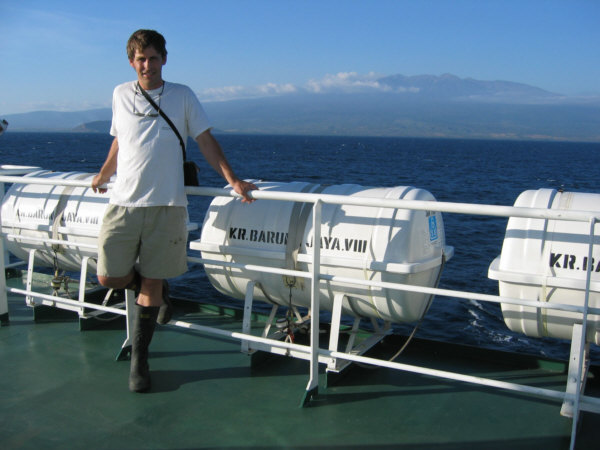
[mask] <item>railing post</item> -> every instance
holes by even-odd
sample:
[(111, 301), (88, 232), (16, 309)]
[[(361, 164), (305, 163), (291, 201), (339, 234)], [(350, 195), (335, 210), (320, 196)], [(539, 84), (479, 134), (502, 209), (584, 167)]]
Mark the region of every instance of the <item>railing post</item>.
[(117, 361), (125, 360), (129, 358), (131, 351), (133, 332), (133, 321), (134, 309), (136, 301), (136, 296), (134, 291), (130, 289), (125, 289), (126, 325), (126, 337), (119, 352), (116, 357)]
[[(85, 302), (86, 289), (87, 271), (89, 257), (85, 255), (82, 259), (80, 274), (79, 287), (78, 298), (80, 302)], [(80, 318), (84, 317), (85, 308), (82, 307), (78, 312)]]
[[(577, 337), (578, 343), (572, 342), (572, 345), (577, 344), (576, 365), (574, 374), (569, 373), (569, 378), (576, 377), (575, 383), (576, 389), (573, 403), (572, 418), (572, 425), (570, 449), (574, 449), (579, 418), (580, 408), (580, 400), (587, 376), (587, 323), (590, 295), (594, 241), (595, 233), (595, 227), (598, 217), (591, 217), (589, 221), (590, 225), (588, 257), (588, 262), (586, 270), (585, 295), (584, 300), (581, 329), (581, 335)], [(567, 393), (569, 384), (567, 382)], [(573, 338), (575, 340), (575, 332)]]
[[(346, 294), (335, 294), (331, 316), (329, 348), (330, 351), (338, 351), (340, 327), (341, 325), (341, 320), (342, 304)], [(328, 370), (336, 370), (338, 365), (336, 358), (332, 358), (328, 361), (327, 366)]]
[[(0, 249), (0, 254), (4, 259), (4, 269), (9, 263), (9, 253), (5, 246), (4, 247), (4, 242), (2, 242), (2, 246)], [(5, 190), (5, 184), (4, 182), (0, 182), (0, 199), (4, 200)], [(1, 229), (1, 217), (0, 219), (0, 231)]]
[[(251, 334), (251, 322), (252, 316), (253, 298), (253, 294), (255, 285), (255, 281), (248, 281), (246, 287), (244, 309), (243, 315), (242, 332), (244, 334)], [(249, 353), (250, 350), (249, 341), (243, 340), (241, 342), (241, 351), (244, 353)]]
[[(0, 307), (0, 325), (4, 324), (8, 324), (9, 320), (8, 307), (8, 298), (6, 288), (5, 254), (4, 238), (3, 234), (0, 238)], [(0, 233), (2, 223), (1, 210), (0, 212)], [(0, 183), (2, 187), (2, 195), (4, 191), (4, 184)], [(4, 198), (1, 195), (0, 198)]]
[(310, 343), (310, 370), (309, 381), (302, 402), (301, 406), (307, 406), (313, 397), (318, 394), (319, 335), (320, 325), (319, 321), (320, 311), (320, 301), (319, 297), (320, 293), (320, 252), (322, 200), (317, 200), (313, 206), (313, 244), (312, 267), (311, 294), (311, 320)]

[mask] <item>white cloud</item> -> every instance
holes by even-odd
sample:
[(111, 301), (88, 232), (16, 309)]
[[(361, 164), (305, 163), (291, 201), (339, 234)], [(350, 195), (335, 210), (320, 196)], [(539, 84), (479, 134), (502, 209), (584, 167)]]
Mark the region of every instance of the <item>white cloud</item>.
[(263, 93), (266, 95), (273, 95), (288, 94), (297, 92), (298, 90), (294, 85), (289, 83), (283, 85), (279, 85), (272, 83), (268, 83), (258, 87), (258, 91)]
[(197, 93), (201, 101), (222, 101), (238, 99), (266, 97), (298, 92), (298, 88), (292, 84), (283, 84), (267, 83), (267, 84), (256, 86), (229, 86), (205, 89)]
[(334, 75), (329, 74), (319, 80), (311, 80), (306, 84), (305, 89), (310, 92), (316, 93), (339, 92), (344, 92), (381, 91), (390, 91), (389, 87), (380, 84), (377, 80), (380, 76), (372, 72), (365, 75), (360, 75), (355, 72), (341, 72)]
[(365, 75), (361, 75), (355, 72), (341, 72), (333, 75), (329, 74), (321, 79), (311, 79), (301, 87), (290, 83), (284, 84), (267, 83), (257, 86), (229, 86), (205, 89), (197, 93), (201, 101), (222, 101), (249, 98), (256, 98), (282, 95), (302, 92), (313, 93), (325, 93), (340, 92), (347, 93), (380, 91), (385, 92), (391, 91), (391, 87), (380, 84), (377, 80), (381, 76), (372, 72)]

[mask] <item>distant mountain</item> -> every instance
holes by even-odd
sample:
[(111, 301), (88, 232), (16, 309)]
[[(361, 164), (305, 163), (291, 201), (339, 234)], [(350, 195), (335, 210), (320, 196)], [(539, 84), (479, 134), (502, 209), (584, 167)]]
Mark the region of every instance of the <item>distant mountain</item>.
[(501, 139), (541, 139), (600, 142), (600, 102), (576, 104), (518, 104), (471, 101), (424, 100), (417, 98), (386, 94), (313, 94), (224, 102), (206, 103), (205, 107), (212, 121), (225, 131), (243, 133), (385, 136)]
[(423, 75), (409, 77), (398, 74), (381, 78), (376, 81), (396, 92), (405, 92), (418, 94), (421, 99), (438, 100), (470, 100), (489, 101), (509, 103), (530, 103), (543, 102), (553, 99), (561, 98), (561, 95), (549, 92), (542, 89), (524, 84), (507, 81), (483, 81), (470, 78), (462, 79), (449, 73), (441, 76)]
[(9, 115), (5, 118), (10, 124), (12, 131), (71, 131), (85, 123), (101, 120), (110, 120), (112, 116), (111, 108), (104, 108), (82, 111), (70, 112), (48, 111), (40, 111), (18, 114)]
[(110, 120), (97, 120), (99, 121), (87, 122), (76, 127), (71, 131), (77, 132), (98, 133), (102, 133), (107, 134), (110, 132), (111, 122)]
[[(471, 138), (536, 139), (567, 140), (600, 142), (600, 98), (583, 101), (569, 98), (528, 85), (506, 81), (483, 81), (446, 74), (441, 76), (422, 75), (409, 77), (401, 75), (393, 75), (373, 80), (364, 88), (354, 89), (342, 88), (316, 91), (297, 89), (292, 93), (273, 96), (223, 101), (204, 101), (204, 106), (213, 124), (220, 130), (234, 133), (341, 135)], [(11, 131), (69, 131), (109, 133), (111, 114), (110, 108), (69, 113), (55, 112), (39, 112), (7, 116)]]

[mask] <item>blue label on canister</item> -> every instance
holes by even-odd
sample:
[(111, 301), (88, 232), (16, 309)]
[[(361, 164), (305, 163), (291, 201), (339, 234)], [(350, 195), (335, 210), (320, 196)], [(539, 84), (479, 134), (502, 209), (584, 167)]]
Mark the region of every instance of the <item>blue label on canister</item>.
[(438, 234), (436, 217), (436, 215), (429, 216), (429, 229), (430, 241), (433, 241), (438, 239)]

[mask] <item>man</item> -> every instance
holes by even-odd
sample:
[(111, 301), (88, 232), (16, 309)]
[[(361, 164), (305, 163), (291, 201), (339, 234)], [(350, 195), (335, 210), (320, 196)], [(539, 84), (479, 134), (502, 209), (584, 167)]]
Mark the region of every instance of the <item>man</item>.
[(160, 33), (152, 30), (138, 30), (128, 39), (127, 52), (130, 64), (137, 72), (137, 81), (124, 83), (116, 87), (113, 94), (113, 112), (111, 134), (114, 138), (105, 162), (91, 183), (94, 192), (106, 192), (105, 184), (117, 173), (99, 237), (99, 251), (97, 273), (99, 281), (105, 287), (134, 289), (139, 292), (135, 306), (134, 315), (129, 390), (143, 393), (151, 388), (147, 352), (156, 322), (167, 323), (172, 316), (166, 279), (178, 276), (187, 271), (186, 247), (187, 243), (187, 202), (183, 179), (183, 159), (179, 139), (171, 127), (143, 95), (142, 89), (153, 99), (157, 107), (166, 113), (186, 142), (188, 136), (194, 137), (208, 163), (241, 195), (244, 202), (252, 202), (249, 191), (257, 188), (252, 184), (239, 179), (235, 174), (210, 130), (210, 124), (197, 98), (187, 86), (163, 81), (162, 68), (167, 62), (166, 41)]

